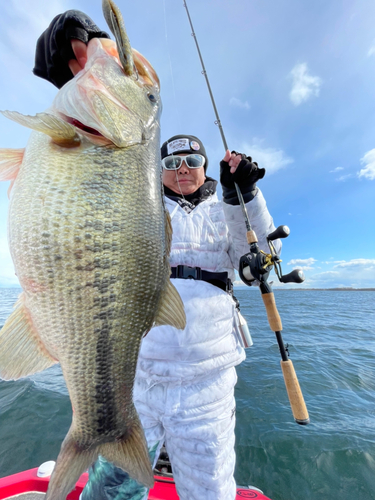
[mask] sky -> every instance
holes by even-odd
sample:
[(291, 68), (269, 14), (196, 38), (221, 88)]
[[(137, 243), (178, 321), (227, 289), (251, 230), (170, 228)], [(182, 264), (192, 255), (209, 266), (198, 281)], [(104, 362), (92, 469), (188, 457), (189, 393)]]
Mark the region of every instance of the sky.
[[(371, 0), (219, 0), (187, 0), (188, 6), (229, 148), (251, 155), (266, 171), (266, 175), (258, 184), (265, 197), (276, 226), (287, 224), (292, 232), (284, 241), (281, 255), (284, 274), (299, 266), (305, 271), (305, 288), (354, 287), (375, 287), (375, 23), (375, 3)], [(161, 124), (162, 142), (175, 134), (197, 135), (204, 143), (209, 159), (208, 175), (217, 179), (224, 149), (182, 0), (117, 0), (132, 45), (152, 63), (160, 78), (163, 109)], [(24, 0), (2, 0), (0, 22), (0, 110), (13, 110), (32, 115), (49, 107), (57, 91), (52, 85), (32, 74), (36, 40), (55, 15), (74, 8), (86, 12), (102, 29), (107, 30), (99, 0), (29, 0), (26, 10)], [(7, 244), (8, 182), (0, 182), (0, 287), (16, 286), (17, 282)], [(30, 131), (0, 116), (0, 148), (23, 148), (26, 144)]]

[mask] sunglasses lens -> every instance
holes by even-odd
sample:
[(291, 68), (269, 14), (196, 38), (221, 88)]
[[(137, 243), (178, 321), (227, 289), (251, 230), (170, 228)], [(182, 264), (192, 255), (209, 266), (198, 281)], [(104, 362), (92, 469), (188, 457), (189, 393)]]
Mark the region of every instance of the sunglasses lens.
[(183, 161), (185, 161), (188, 167), (193, 169), (202, 167), (205, 163), (205, 159), (202, 155), (196, 154), (192, 154), (185, 156), (181, 157), (177, 155), (175, 156), (169, 156), (162, 159), (162, 164), (165, 170), (175, 170), (179, 169)]
[(197, 154), (193, 154), (189, 155), (184, 158), (189, 168), (199, 168), (203, 166), (205, 162), (205, 158), (201, 155)]
[(162, 160), (163, 164), (163, 167), (167, 170), (175, 170), (179, 168), (181, 164), (181, 160), (179, 156), (170, 156), (168, 157), (167, 157)]

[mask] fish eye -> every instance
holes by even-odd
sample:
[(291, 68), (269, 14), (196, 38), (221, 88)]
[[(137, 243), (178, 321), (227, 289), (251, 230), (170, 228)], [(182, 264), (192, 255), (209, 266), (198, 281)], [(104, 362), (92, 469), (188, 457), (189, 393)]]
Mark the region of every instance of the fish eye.
[(149, 92), (148, 97), (150, 101), (150, 102), (155, 103), (157, 102), (157, 100), (155, 96), (153, 95), (155, 94), (150, 93)]

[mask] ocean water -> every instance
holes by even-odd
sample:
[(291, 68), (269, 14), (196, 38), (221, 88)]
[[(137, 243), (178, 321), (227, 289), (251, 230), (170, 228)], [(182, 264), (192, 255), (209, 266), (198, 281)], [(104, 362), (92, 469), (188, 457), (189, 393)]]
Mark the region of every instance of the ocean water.
[[(257, 290), (237, 289), (236, 294), (241, 303), (241, 311), (248, 321), (255, 345), (247, 350), (247, 358), (238, 369), (239, 380), (236, 389), (237, 410), (236, 443), (237, 456), (236, 479), (238, 484), (251, 484), (260, 488), (273, 500), (375, 500), (375, 291), (319, 291), (275, 290), (275, 297), (283, 324), (283, 341), (288, 343), (290, 353), (310, 415), (311, 424), (299, 427), (294, 421), (288, 401), (280, 366), (280, 357), (274, 333), (269, 328), (262, 300)], [(12, 382), (0, 381), (0, 477), (40, 465), (44, 461), (55, 459), (71, 421), (71, 406), (60, 368), (56, 366), (30, 378)], [(19, 292), (15, 289), (0, 289), (0, 327), (9, 314)]]

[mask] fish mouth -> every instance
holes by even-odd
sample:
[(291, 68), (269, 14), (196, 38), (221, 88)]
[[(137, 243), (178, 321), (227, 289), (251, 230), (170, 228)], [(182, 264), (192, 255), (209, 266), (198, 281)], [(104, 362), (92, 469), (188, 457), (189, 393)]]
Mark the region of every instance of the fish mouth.
[(63, 114), (64, 121), (74, 126), (87, 134), (88, 134), (105, 138), (103, 134), (102, 134), (98, 131), (84, 124), (78, 120), (74, 118), (64, 115)]
[(72, 125), (80, 131), (88, 140), (94, 144), (104, 146), (113, 144), (113, 142), (103, 134), (96, 129), (89, 126), (77, 119), (67, 115), (61, 112), (58, 112), (58, 116), (66, 122)]

